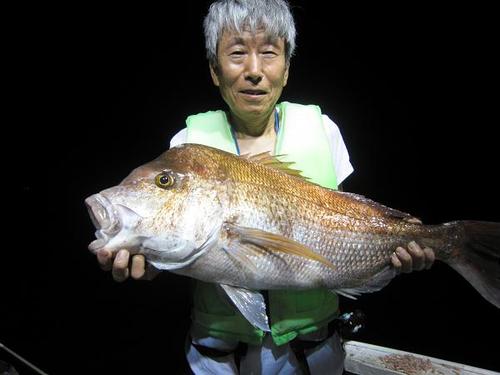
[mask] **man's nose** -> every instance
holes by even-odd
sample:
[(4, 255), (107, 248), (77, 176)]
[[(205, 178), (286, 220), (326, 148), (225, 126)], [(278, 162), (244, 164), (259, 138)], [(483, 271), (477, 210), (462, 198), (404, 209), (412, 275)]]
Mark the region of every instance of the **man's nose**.
[(246, 63), (245, 79), (249, 81), (255, 85), (259, 83), (263, 78), (262, 65), (261, 57), (257, 53), (253, 53), (248, 55)]

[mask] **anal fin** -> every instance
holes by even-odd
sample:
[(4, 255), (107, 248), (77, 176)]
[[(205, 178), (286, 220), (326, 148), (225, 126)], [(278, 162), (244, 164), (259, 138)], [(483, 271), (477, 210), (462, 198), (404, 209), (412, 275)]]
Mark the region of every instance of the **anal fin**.
[(360, 286), (351, 288), (342, 288), (331, 290), (331, 291), (348, 298), (356, 300), (358, 296), (364, 293), (369, 293), (377, 291), (385, 287), (397, 274), (395, 268), (391, 266), (386, 266), (380, 271), (372, 277), (364, 284)]

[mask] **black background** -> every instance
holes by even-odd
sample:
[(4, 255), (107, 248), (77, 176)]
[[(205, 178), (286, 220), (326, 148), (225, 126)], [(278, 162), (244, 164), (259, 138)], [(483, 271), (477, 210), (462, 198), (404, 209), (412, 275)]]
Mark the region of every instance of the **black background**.
[[(165, 273), (153, 281), (116, 283), (97, 266), (94, 256), (85, 248), (93, 238), (93, 229), (82, 201), (85, 197), (119, 182), (131, 169), (151, 159), (166, 149), (172, 136), (183, 127), (186, 115), (223, 107), (217, 89), (212, 85), (205, 57), (201, 24), (209, 2), (190, 0), (166, 9), (119, 5), (13, 9), (8, 16), (14, 21), (7, 34), (4, 76), (6, 91), (3, 143), (4, 221), (2, 258), (0, 341), (51, 374), (151, 374), (182, 373), (186, 367), (183, 355), (184, 337), (189, 325), (189, 279)], [(438, 8), (420, 3), (391, 7), (356, 5), (327, 7), (320, 1), (292, 1), (298, 32), (297, 49), (282, 100), (317, 104), (339, 125), (356, 171), (344, 182), (345, 189), (415, 215), (428, 224), (463, 219), (500, 221), (497, 184), (498, 164), (496, 48), (492, 8), (457, 6)], [(358, 340), (499, 371), (500, 365), (495, 343), (500, 335), (498, 310), (484, 300), (468, 283), (446, 265), (438, 263), (431, 270), (400, 276), (383, 290), (353, 302), (342, 298), (342, 311), (360, 308), (369, 319)], [(2, 350), (0, 358), (12, 362), (22, 374), (31, 372)]]

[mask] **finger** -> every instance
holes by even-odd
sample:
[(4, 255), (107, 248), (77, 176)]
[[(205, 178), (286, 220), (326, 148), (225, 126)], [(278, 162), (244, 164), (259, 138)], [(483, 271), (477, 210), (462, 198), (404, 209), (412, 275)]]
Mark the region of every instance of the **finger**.
[(418, 270), (416, 271), (423, 270), (425, 267), (425, 254), (421, 247), (414, 241), (411, 241), (408, 245), (408, 252), (412, 258), (413, 271), (414, 270)]
[(428, 247), (424, 247), (423, 251), (425, 255), (425, 269), (430, 269), (433, 264), (435, 260), (435, 255), (434, 250)]
[(401, 270), (402, 265), (400, 261), (395, 253), (394, 252), (391, 256), (391, 262), (395, 269), (398, 274), (402, 271)]
[(97, 259), (100, 267), (105, 271), (107, 271), (111, 270), (112, 264), (112, 255), (109, 251), (101, 249), (102, 250), (97, 251)]
[(395, 252), (397, 256), (397, 257), (401, 263), (401, 272), (404, 273), (409, 273), (413, 270), (412, 258), (405, 248), (401, 248), (403, 247), (398, 247)]
[(123, 282), (128, 278), (129, 274), (128, 261), (129, 263), (129, 252), (126, 250), (120, 250), (117, 255), (114, 261), (112, 269), (112, 274), (115, 281), (119, 282)]
[(144, 276), (146, 271), (145, 264), (145, 259), (143, 255), (135, 255), (132, 257), (131, 272), (131, 277), (135, 279), (139, 279), (143, 277)]

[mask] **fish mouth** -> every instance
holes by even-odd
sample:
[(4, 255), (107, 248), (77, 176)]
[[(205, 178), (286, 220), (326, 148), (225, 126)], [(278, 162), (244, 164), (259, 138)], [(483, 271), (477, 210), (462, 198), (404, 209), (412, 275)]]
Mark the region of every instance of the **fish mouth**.
[(94, 252), (105, 246), (110, 238), (116, 235), (120, 230), (122, 225), (119, 218), (120, 216), (116, 210), (116, 208), (111, 202), (111, 201), (101, 194), (95, 194), (85, 199), (85, 203), (92, 222), (97, 229), (95, 233), (97, 239), (92, 242), (89, 246), (89, 250), (94, 251)]

